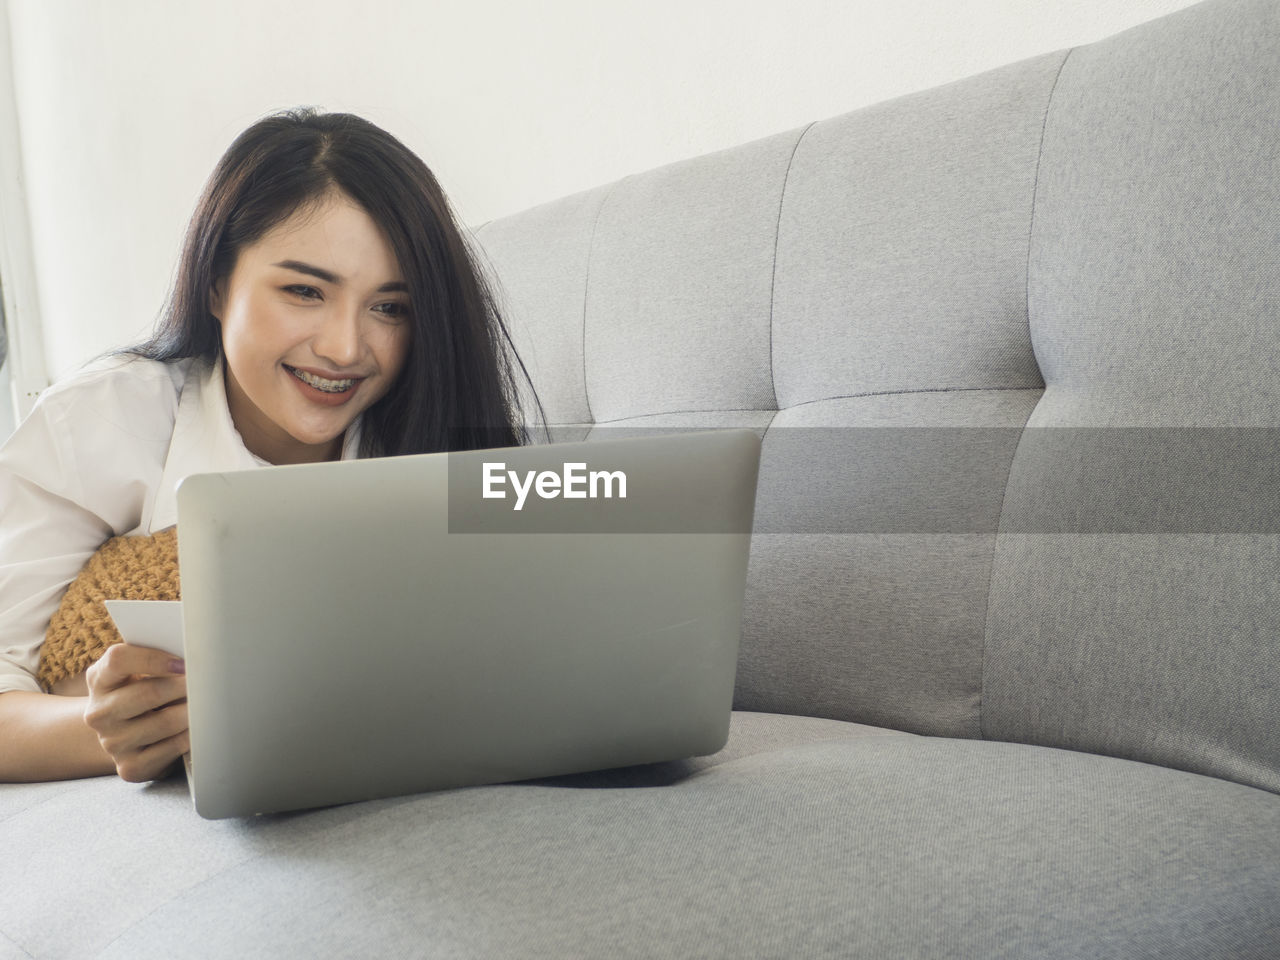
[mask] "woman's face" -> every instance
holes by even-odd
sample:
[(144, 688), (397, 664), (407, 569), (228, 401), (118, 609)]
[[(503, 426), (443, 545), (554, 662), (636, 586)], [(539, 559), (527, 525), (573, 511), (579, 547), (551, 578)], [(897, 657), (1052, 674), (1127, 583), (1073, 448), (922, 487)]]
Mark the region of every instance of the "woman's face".
[(230, 276), (216, 284), (211, 300), (212, 313), (220, 322), (226, 369), (226, 388), (231, 417), (248, 450), (272, 463), (293, 463), (336, 459), (341, 453), (343, 435), (356, 417), (388, 392), (404, 364), (411, 334), (408, 298), (398, 263), (383, 233), (364, 210), (336, 189), (276, 226), (255, 243), (241, 249)]

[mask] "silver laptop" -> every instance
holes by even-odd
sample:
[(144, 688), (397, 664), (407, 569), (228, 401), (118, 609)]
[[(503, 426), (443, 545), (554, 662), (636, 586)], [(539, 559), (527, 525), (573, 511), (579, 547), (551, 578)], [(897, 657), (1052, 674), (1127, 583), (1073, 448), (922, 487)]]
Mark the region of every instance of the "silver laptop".
[(188, 773), (196, 810), (207, 819), (289, 810), (453, 787), (526, 779), (714, 753), (727, 741), (760, 448), (752, 431), (728, 430), (285, 467), (189, 477), (178, 489), (179, 545), (191, 744)]

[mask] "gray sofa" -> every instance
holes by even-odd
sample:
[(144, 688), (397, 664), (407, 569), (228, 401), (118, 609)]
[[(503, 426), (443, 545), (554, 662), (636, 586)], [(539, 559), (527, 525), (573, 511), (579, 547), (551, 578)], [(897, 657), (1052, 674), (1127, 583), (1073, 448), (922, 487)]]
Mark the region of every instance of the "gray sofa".
[(435, 793), (241, 821), (199, 820), (179, 780), (137, 787), (112, 778), (0, 788), (0, 957), (438, 957), (1280, 958), (1280, 545), (1273, 433), (1280, 419), (1280, 14), (1276, 0), (1211, 0), (1098, 43), (1062, 51), (726, 151), (644, 173), (483, 226), (477, 233), (507, 291), (519, 341), (551, 418), (567, 437), (617, 427), (753, 426), (765, 441), (731, 742), (715, 757), (542, 781)]

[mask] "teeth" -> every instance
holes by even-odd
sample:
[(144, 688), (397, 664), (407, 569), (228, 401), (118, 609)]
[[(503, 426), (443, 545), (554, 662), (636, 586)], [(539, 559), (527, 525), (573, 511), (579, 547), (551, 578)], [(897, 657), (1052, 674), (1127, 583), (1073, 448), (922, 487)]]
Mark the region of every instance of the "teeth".
[(320, 377), (295, 368), (289, 367), (290, 370), (295, 377), (323, 392), (334, 393), (344, 392), (359, 382), (355, 379), (330, 380)]

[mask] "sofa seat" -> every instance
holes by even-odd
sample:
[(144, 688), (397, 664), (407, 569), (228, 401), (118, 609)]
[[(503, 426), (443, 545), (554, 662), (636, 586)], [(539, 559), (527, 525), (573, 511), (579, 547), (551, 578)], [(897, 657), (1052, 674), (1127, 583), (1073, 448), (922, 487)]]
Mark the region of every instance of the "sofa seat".
[[(711, 758), (508, 785), (447, 791), (253, 819), (209, 822), (194, 816), (181, 779), (139, 787), (112, 778), (8, 787), (0, 793), (3, 902), (0, 957), (364, 957), (371, 943), (381, 956), (484, 957), (701, 957), (1126, 958), (1275, 958), (1280, 940), (1280, 797), (1248, 786), (1126, 760), (1028, 745), (928, 737), (817, 718), (738, 713), (725, 751)], [(84, 862), (116, 865), (108, 885), (103, 870), (84, 871)]]

